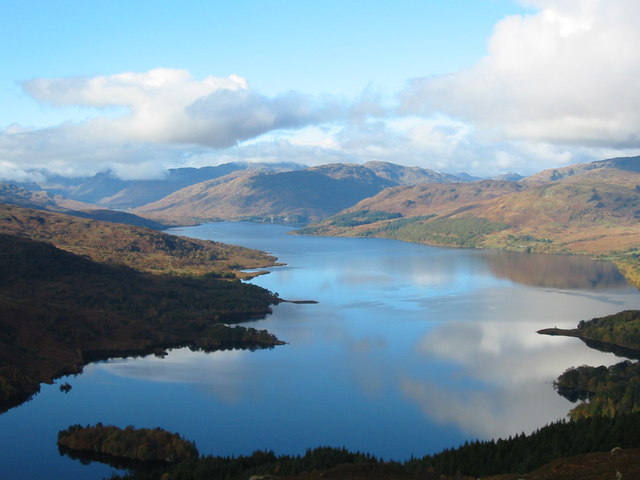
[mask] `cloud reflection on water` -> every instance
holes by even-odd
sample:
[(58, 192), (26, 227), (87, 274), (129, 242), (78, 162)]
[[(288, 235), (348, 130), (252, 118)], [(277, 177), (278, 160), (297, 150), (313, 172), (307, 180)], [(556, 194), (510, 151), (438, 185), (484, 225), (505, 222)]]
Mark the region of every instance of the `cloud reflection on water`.
[(442, 363), (450, 364), (456, 373), (444, 383), (432, 379), (407, 376), (400, 379), (400, 386), (406, 396), (416, 402), (427, 417), (442, 423), (456, 425), (464, 431), (481, 438), (504, 437), (522, 431), (530, 431), (543, 425), (551, 418), (563, 418), (571, 405), (554, 392), (551, 382), (567, 367), (584, 364), (609, 365), (621, 360), (611, 354), (604, 354), (587, 348), (579, 339), (541, 336), (534, 333), (540, 324), (525, 322), (511, 323), (500, 321), (485, 321), (478, 323), (462, 322), (442, 323), (430, 331), (415, 344), (416, 355)]

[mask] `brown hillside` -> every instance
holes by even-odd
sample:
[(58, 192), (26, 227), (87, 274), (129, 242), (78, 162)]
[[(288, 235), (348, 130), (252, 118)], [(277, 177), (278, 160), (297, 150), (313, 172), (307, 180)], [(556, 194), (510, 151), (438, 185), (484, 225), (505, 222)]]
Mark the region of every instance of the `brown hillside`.
[(384, 162), (370, 162), (363, 165), (353, 164), (328, 164), (300, 170), (281, 172), (238, 172), (212, 181), (204, 182), (182, 189), (160, 200), (136, 209), (139, 214), (153, 218), (191, 221), (251, 219), (259, 220), (276, 218), (280, 221), (299, 222), (316, 221), (325, 218), (389, 187), (405, 185), (452, 182), (456, 177), (416, 167), (407, 167)]
[(598, 161), (582, 164), (571, 165), (566, 167), (544, 170), (522, 180), (523, 183), (530, 184), (537, 184), (558, 181), (570, 177), (583, 175), (588, 172), (601, 173), (601, 169), (607, 169), (640, 173), (640, 157), (624, 157), (622, 158), (615, 158)]
[(274, 258), (261, 252), (246, 248), (227, 245), (222, 243), (190, 239), (167, 234), (146, 228), (74, 217), (63, 214), (29, 209), (17, 206), (0, 204), (0, 233), (4, 233), (46, 242), (73, 253), (87, 256), (93, 260), (105, 263), (122, 264), (141, 270), (153, 272), (187, 272), (191, 273), (228, 272), (232, 270), (263, 267), (274, 263)]
[(367, 210), (399, 213), (405, 216), (440, 214), (472, 205), (477, 205), (500, 196), (523, 191), (526, 187), (513, 182), (505, 181), (486, 180), (472, 183), (425, 184), (409, 187), (403, 186), (388, 188), (373, 197), (366, 199), (345, 211)]
[(640, 173), (628, 172), (605, 168), (569, 177), (515, 194), (508, 195), (494, 199), (474, 209), (473, 215), (509, 224), (512, 228), (498, 235), (531, 235), (552, 240), (559, 246), (578, 253), (601, 253), (613, 250), (623, 250), (637, 245), (640, 240), (640, 231), (638, 224), (640, 213)]
[(138, 208), (137, 213), (155, 218), (188, 218), (200, 220), (230, 219), (234, 220), (253, 217), (266, 218), (274, 217), (291, 218), (295, 221), (324, 218), (352, 205), (358, 201), (379, 192), (389, 184), (367, 169), (342, 167), (337, 168), (310, 169), (277, 173), (251, 172), (229, 175), (210, 182), (205, 182), (188, 187), (172, 194), (157, 202)]

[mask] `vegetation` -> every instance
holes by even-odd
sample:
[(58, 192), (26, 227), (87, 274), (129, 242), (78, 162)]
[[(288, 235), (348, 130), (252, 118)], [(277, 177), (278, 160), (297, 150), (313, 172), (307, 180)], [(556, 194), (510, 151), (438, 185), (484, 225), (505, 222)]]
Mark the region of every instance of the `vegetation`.
[(0, 234), (0, 410), (6, 409), (24, 400), (37, 391), (41, 382), (50, 382), (60, 375), (79, 372), (85, 363), (95, 360), (150, 352), (157, 348), (187, 345), (208, 350), (231, 348), (262, 348), (282, 344), (276, 337), (265, 331), (224, 324), (262, 317), (270, 313), (270, 305), (280, 301), (276, 295), (254, 285), (203, 276), (169, 276), (140, 272), (124, 266), (101, 264), (61, 250), (48, 244)]
[[(586, 417), (598, 416), (615, 417), (616, 415), (640, 411), (640, 363), (625, 361), (609, 367), (601, 366), (597, 367), (587, 366), (574, 367), (567, 370), (556, 380), (555, 386), (560, 394), (572, 401), (584, 400), (570, 412), (571, 417), (576, 419)], [(558, 333), (579, 337), (586, 341), (588, 345), (610, 352), (621, 347), (627, 355), (640, 353), (640, 311), (630, 310), (611, 315), (580, 322), (577, 329)]]
[(585, 338), (636, 350), (640, 350), (640, 310), (627, 310), (615, 314), (586, 321), (580, 321), (578, 325), (578, 331), (580, 336)]
[(560, 421), (541, 428), (529, 435), (520, 434), (506, 439), (465, 443), (462, 447), (445, 451), (435, 455), (408, 462), (406, 468), (419, 469), (432, 468), (444, 474), (453, 474), (459, 472), (476, 477), (504, 473), (524, 473), (529, 472), (557, 458), (584, 453), (610, 450), (615, 447), (628, 448), (640, 447), (640, 414), (619, 415), (612, 419), (601, 417), (596, 417), (574, 421)]
[(129, 426), (123, 429), (113, 426), (105, 426), (99, 423), (94, 426), (86, 426), (74, 425), (58, 433), (58, 445), (66, 450), (95, 453), (145, 462), (180, 462), (185, 460), (198, 458), (199, 454), (194, 443), (183, 439), (180, 435), (168, 432), (160, 428), (148, 429)]
[[(553, 383), (559, 393), (572, 402), (583, 401), (570, 411), (570, 416), (575, 419), (600, 416), (613, 418), (617, 415), (640, 412), (640, 363), (627, 360), (609, 367), (582, 366), (569, 368)], [(539, 331), (546, 334), (574, 336), (583, 339), (588, 345), (601, 350), (618, 352), (636, 358), (640, 355), (640, 311), (628, 310), (612, 315), (579, 322), (577, 329), (571, 330), (550, 329)]]
[(584, 366), (568, 369), (558, 378), (554, 384), (560, 394), (572, 401), (585, 400), (570, 411), (571, 418), (576, 419), (601, 416), (613, 418), (617, 415), (640, 412), (640, 363), (625, 361), (609, 367), (602, 366), (598, 367)]
[(253, 475), (275, 475), (290, 478), (315, 478), (310, 472), (323, 472), (341, 466), (351, 465), (361, 476), (349, 476), (320, 474), (317, 478), (406, 478), (439, 479), (445, 476), (468, 475), (474, 478), (501, 473), (522, 473), (529, 472), (557, 458), (590, 452), (608, 451), (615, 447), (632, 448), (640, 446), (640, 414), (620, 415), (613, 419), (598, 417), (576, 421), (560, 421), (544, 427), (529, 435), (520, 434), (507, 439), (469, 442), (458, 448), (404, 462), (384, 462), (370, 455), (350, 452), (344, 449), (323, 447), (309, 450), (302, 456), (276, 455), (272, 452), (258, 451), (249, 456), (231, 457), (221, 457), (207, 456), (151, 471), (141, 471), (114, 478), (124, 480), (147, 480), (165, 477), (173, 480), (226, 479), (245, 479)]
[(318, 235), (329, 231), (330, 227), (352, 227), (370, 224), (402, 217), (400, 213), (394, 213), (379, 211), (359, 210), (357, 211), (340, 214), (331, 217), (321, 224), (313, 224), (299, 229), (294, 233), (305, 235)]
[(427, 217), (397, 220), (374, 231), (375, 236), (383, 236), (412, 242), (461, 247), (475, 247), (479, 245), (485, 235), (506, 229), (509, 225), (499, 222), (494, 222), (481, 217), (468, 216), (457, 218), (439, 218), (431, 219)]
[(640, 249), (634, 247), (622, 252), (612, 252), (608, 255), (604, 255), (603, 258), (611, 261), (614, 263), (629, 282), (639, 288), (640, 288)]
[(402, 215), (398, 213), (393, 213), (380, 211), (358, 210), (360, 211), (351, 212), (333, 216), (328, 222), (332, 225), (343, 227), (349, 227), (368, 224), (401, 217)]

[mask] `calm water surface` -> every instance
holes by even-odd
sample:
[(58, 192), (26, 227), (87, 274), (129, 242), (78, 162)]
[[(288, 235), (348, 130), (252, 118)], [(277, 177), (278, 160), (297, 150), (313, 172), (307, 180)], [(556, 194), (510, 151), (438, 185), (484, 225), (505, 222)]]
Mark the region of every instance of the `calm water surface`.
[[(73, 424), (109, 423), (121, 426), (162, 427), (194, 440), (203, 454), (238, 455), (265, 448), (279, 453), (302, 454), (309, 447), (328, 445), (369, 452), (383, 458), (401, 460), (442, 450), (476, 438), (485, 439), (529, 431), (565, 416), (573, 405), (555, 393), (550, 382), (568, 367), (583, 364), (613, 364), (621, 359), (588, 349), (580, 340), (536, 335), (535, 330), (546, 327), (574, 327), (578, 321), (640, 306), (640, 296), (610, 264), (579, 258), (437, 248), (386, 240), (287, 236), (288, 227), (239, 223), (219, 223), (170, 230), (176, 234), (243, 245), (269, 251), (288, 264), (252, 281), (291, 300), (317, 299), (318, 305), (281, 304), (273, 308), (273, 315), (249, 325), (267, 329), (289, 343), (271, 350), (204, 353), (176, 349), (163, 359), (152, 357), (110, 361), (88, 365), (82, 375), (58, 380), (27, 403), (0, 416), (0, 479), (64, 478), (97, 479), (110, 475), (115, 469), (96, 463), (85, 465), (57, 454), (56, 432)], [(66, 395), (57, 387), (67, 380), (74, 388)]]

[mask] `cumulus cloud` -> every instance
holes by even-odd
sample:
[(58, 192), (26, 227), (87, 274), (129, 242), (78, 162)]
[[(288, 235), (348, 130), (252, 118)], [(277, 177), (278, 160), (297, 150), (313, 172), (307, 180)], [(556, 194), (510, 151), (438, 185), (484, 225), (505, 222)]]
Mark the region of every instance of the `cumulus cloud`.
[(114, 140), (173, 144), (171, 143), (195, 144), (218, 148), (233, 146), (238, 142), (275, 129), (296, 127), (328, 119), (339, 113), (339, 109), (327, 103), (315, 103), (307, 96), (291, 92), (272, 98), (265, 97), (250, 89), (246, 80), (234, 75), (222, 78), (209, 76), (202, 80), (194, 80), (187, 71), (172, 69), (157, 69), (142, 73), (130, 73), (90, 78), (37, 79), (24, 83), (24, 89), (39, 101), (58, 106), (118, 107), (125, 109), (125, 114), (115, 118), (102, 116), (91, 120), (80, 126), (88, 136), (110, 137)]
[(427, 115), (437, 111), (468, 121), (499, 138), (624, 148), (640, 147), (640, 90), (638, 83), (640, 76), (640, 57), (635, 46), (640, 42), (640, 35), (636, 20), (640, 14), (640, 3), (634, 0), (530, 0), (524, 3), (537, 9), (536, 14), (508, 16), (496, 25), (489, 44), (487, 56), (471, 69), (448, 75), (414, 79), (402, 94), (403, 110)]

